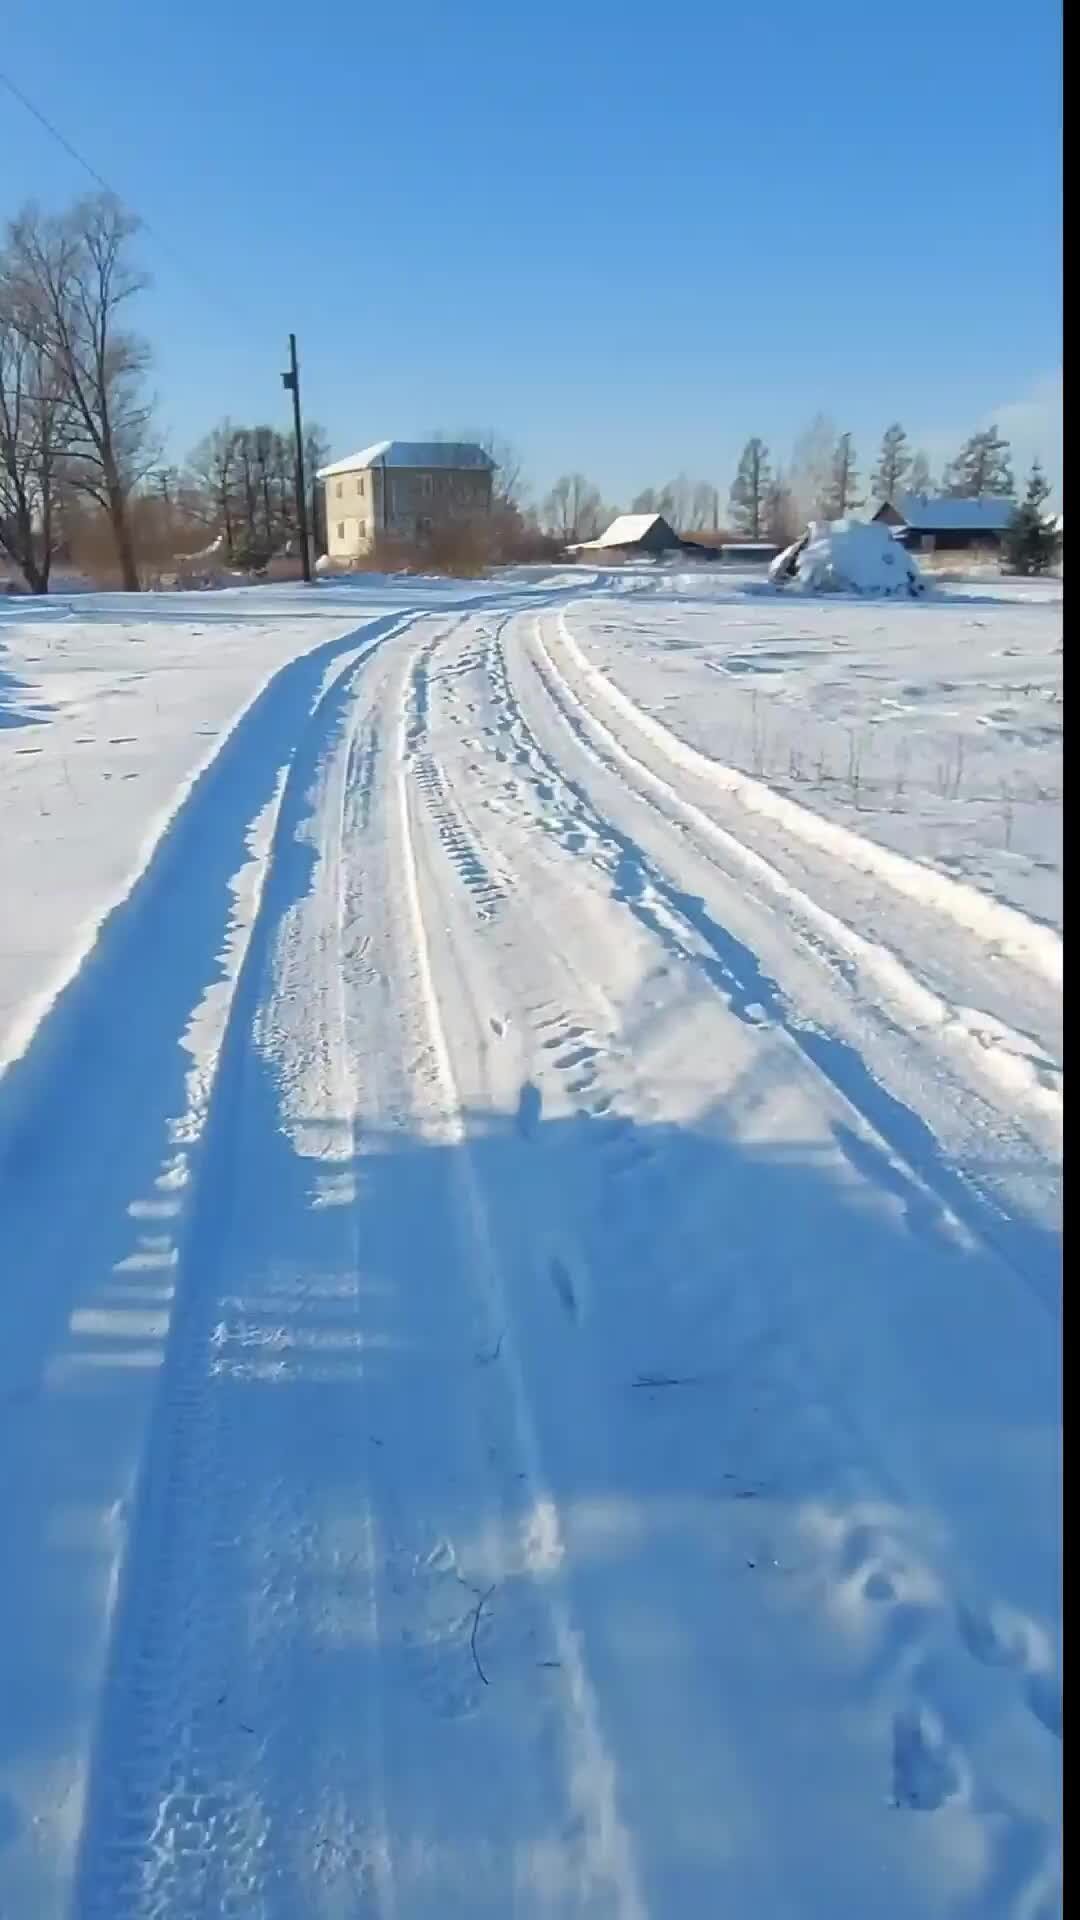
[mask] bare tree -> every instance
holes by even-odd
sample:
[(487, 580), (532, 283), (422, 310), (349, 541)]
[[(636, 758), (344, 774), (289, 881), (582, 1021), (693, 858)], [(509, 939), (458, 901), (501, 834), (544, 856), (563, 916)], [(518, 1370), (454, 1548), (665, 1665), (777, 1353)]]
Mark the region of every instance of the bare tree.
[(437, 443), (453, 442), (479, 446), (493, 462), (492, 510), (497, 513), (509, 512), (523, 514), (528, 490), (524, 480), (523, 457), (516, 445), (492, 427), (482, 429), (467, 428), (451, 434), (442, 429), (435, 429), (428, 437)]
[(827, 415), (819, 413), (799, 435), (794, 444), (789, 483), (798, 514), (802, 521), (826, 516), (837, 437), (835, 426)]
[(254, 449), (254, 428), (237, 429), (236, 454), (241, 531), (237, 543), (237, 549), (246, 560), (262, 557), (258, 539), (257, 523), (258, 509), (258, 485)]
[(71, 484), (98, 502), (108, 516), (125, 590), (138, 590), (139, 580), (129, 507), (132, 491), (152, 461), (150, 442), (151, 407), (144, 394), (144, 376), (150, 360), (147, 343), (122, 325), (128, 304), (148, 283), (129, 261), (129, 244), (139, 224), (109, 193), (78, 201), (65, 215), (47, 216), (30, 207), (11, 224), (8, 259), (18, 288), (20, 321), (49, 365), (66, 401), (68, 416), (67, 478)]
[(327, 544), (326, 532), (325, 491), (317, 478), (318, 471), (328, 463), (330, 455), (330, 441), (325, 431), (317, 422), (307, 422), (304, 431), (304, 464), (309, 494), (309, 525), (316, 555), (325, 552)]
[(66, 406), (53, 370), (37, 341), (19, 319), (19, 294), (0, 260), (0, 548), (20, 570), (31, 593), (46, 594), (57, 546), (59, 467), (66, 425)]
[(790, 544), (798, 535), (800, 524), (798, 508), (792, 490), (782, 469), (778, 469), (765, 494), (762, 511), (762, 527), (767, 539), (782, 548)]
[(694, 490), (686, 474), (680, 472), (660, 490), (657, 510), (676, 531), (690, 528), (693, 504)]
[(603, 529), (606, 515), (599, 491), (579, 472), (561, 476), (544, 501), (542, 515), (544, 526), (566, 544), (594, 539)]
[[(187, 473), (198, 502), (197, 512), (204, 525), (218, 530), (228, 554), (243, 564), (261, 566), (295, 539), (298, 530), (295, 455), (292, 433), (267, 425), (238, 426), (226, 418), (203, 439), (188, 458)], [(328, 458), (328, 443), (322, 427), (309, 422), (304, 435), (305, 470), (310, 484), (309, 523), (322, 539), (322, 490), (315, 477)]]
[(631, 511), (636, 514), (654, 514), (659, 510), (658, 503), (659, 497), (656, 490), (650, 487), (643, 490), (634, 497), (631, 503)]
[(226, 418), (203, 439), (190, 455), (188, 465), (197, 493), (203, 497), (203, 516), (208, 524), (216, 526), (223, 536), (226, 549), (231, 553), (234, 543), (235, 521), (235, 484), (238, 429)]
[(926, 496), (932, 494), (934, 485), (928, 457), (924, 450), (918, 449), (913, 456), (909, 473), (906, 482), (907, 491), (918, 496)]
[(497, 510), (521, 510), (526, 494), (523, 472), (523, 458), (516, 445), (489, 429), (481, 433), (463, 437), (474, 439), (494, 462), (492, 505)]
[(717, 527), (718, 519), (717, 490), (711, 484), (700, 480), (694, 485), (691, 493), (687, 523), (688, 530), (698, 532)]

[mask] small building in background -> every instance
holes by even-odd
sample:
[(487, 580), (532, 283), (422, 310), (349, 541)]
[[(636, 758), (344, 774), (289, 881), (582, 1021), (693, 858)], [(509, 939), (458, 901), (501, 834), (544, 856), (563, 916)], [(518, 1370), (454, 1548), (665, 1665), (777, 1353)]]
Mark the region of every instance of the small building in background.
[(881, 505), (873, 516), (873, 521), (889, 526), (905, 546), (924, 553), (975, 550), (999, 551), (1016, 507), (1015, 500), (1000, 496), (985, 496), (978, 498), (933, 497), (913, 494), (899, 494)]
[(479, 444), (452, 442), (412, 442), (385, 440), (319, 469), (317, 477), (324, 490), (327, 558), (343, 562), (369, 554), (381, 534), (406, 539), (421, 539), (437, 526), (491, 511), (495, 462)]
[(781, 551), (779, 544), (775, 542), (732, 540), (725, 540), (721, 549), (721, 557), (726, 563), (743, 566), (769, 566)]
[(620, 514), (598, 538), (571, 546), (568, 551), (575, 554), (608, 559), (656, 558), (668, 553), (681, 552), (707, 559), (719, 557), (720, 548), (704, 545), (699, 537), (691, 541), (680, 536), (660, 514), (656, 513)]

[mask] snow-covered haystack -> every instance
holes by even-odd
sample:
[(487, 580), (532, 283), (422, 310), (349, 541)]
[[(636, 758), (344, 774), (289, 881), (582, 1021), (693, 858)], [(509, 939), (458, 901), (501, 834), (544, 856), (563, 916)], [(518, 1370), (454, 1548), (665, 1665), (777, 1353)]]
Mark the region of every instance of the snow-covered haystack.
[(791, 582), (807, 592), (848, 592), (857, 594), (914, 597), (926, 592), (926, 583), (915, 560), (883, 525), (847, 518), (834, 521), (811, 522), (805, 534), (777, 557), (769, 569), (770, 578), (780, 585)]

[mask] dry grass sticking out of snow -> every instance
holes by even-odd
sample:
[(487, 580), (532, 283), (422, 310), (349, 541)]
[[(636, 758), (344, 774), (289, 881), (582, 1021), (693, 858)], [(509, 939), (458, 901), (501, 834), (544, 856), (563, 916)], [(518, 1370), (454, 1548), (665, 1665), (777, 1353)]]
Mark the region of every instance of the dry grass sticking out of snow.
[(1061, 583), (1008, 583), (944, 590), (928, 600), (878, 602), (834, 595), (817, 600), (763, 591), (760, 580), (694, 576), (657, 578), (614, 607), (609, 599), (575, 611), (572, 621), (593, 659), (638, 703), (699, 750), (904, 855), (920, 860), (1056, 927), (1061, 923), (1063, 665)]

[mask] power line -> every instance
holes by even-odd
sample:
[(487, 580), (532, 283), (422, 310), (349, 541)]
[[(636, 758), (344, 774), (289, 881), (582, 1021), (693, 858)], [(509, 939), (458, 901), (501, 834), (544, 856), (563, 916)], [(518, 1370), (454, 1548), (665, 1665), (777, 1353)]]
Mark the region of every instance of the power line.
[[(51, 120), (26, 94), (1, 67), (0, 83), (78, 166), (106, 193), (119, 202), (125, 200)], [(291, 368), (290, 377), (293, 383), (295, 424), (297, 440), (298, 481), (305, 579), (310, 579), (304, 492), (302, 439), (300, 431), (299, 390), (294, 336), (290, 335)], [(189, 279), (194, 288), (220, 313), (220, 293), (210, 291), (165, 238), (146, 218), (139, 214), (140, 225), (163, 249), (176, 268)]]
[(4, 71), (0, 68), (0, 82), (29, 114), (54, 138), (63, 150), (106, 192), (118, 198), (110, 184), (74, 146), (46, 115), (28, 97)]
[[(26, 94), (4, 70), (0, 68), (0, 83), (95, 183), (99, 188), (119, 202), (129, 204), (125, 196), (120, 194), (112, 185), (85, 157), (54, 123)], [(140, 226), (159, 246), (175, 267), (214, 308), (215, 312), (220, 313), (221, 302), (220, 291), (212, 291), (157, 228), (141, 214), (137, 214)]]

